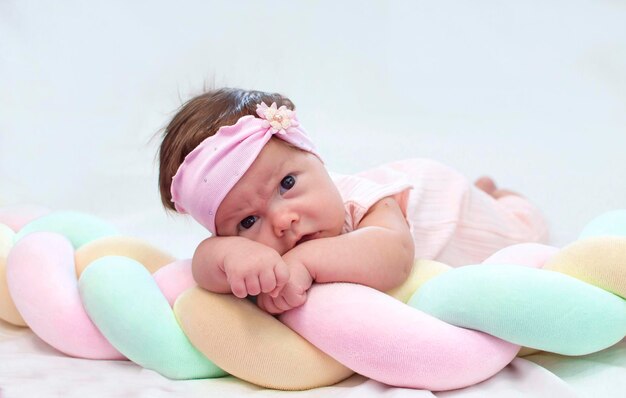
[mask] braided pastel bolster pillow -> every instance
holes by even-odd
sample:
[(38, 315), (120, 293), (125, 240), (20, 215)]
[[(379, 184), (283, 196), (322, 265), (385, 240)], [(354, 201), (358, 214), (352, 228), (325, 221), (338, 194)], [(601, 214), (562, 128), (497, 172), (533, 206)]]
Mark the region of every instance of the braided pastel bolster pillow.
[[(29, 214), (28, 208), (13, 208), (0, 214), (0, 317), (16, 325), (26, 324), (46, 342), (69, 355), (88, 358), (126, 358), (171, 378), (219, 377), (227, 373), (259, 385), (279, 389), (303, 389), (332, 384), (356, 372), (392, 385), (437, 390), (459, 388), (484, 380), (499, 371), (517, 354), (520, 345), (573, 355), (597, 351), (616, 343), (626, 332), (624, 301), (616, 296), (626, 293), (626, 211), (616, 212), (590, 223), (593, 231), (582, 232), (585, 238), (561, 250), (537, 244), (514, 245), (495, 254), (485, 264), (453, 269), (435, 262), (418, 261), (410, 278), (392, 293), (398, 300), (365, 286), (340, 283), (312, 286), (306, 304), (275, 319), (247, 301), (198, 289), (191, 277), (189, 260), (175, 260), (139, 240), (111, 235), (111, 229), (101, 221), (75, 213)], [(409, 300), (414, 309), (401, 302)], [(607, 234), (617, 236), (590, 237)]]
[(306, 304), (281, 316), (282, 321), (312, 343), (356, 372), (382, 382), (395, 386), (444, 390), (458, 388), (477, 383), (496, 373), (509, 363), (519, 351), (519, 347), (481, 332), (455, 327), (414, 309), (374, 289), (354, 284), (337, 283), (314, 286), (311, 290)]
[[(449, 323), (466, 328), (480, 330), (513, 343), (565, 355), (583, 355), (595, 352), (617, 343), (626, 335), (626, 301), (611, 293), (564, 274), (512, 265), (499, 265), (491, 264), (468, 266), (452, 270), (426, 283), (410, 301), (410, 305)], [(508, 300), (501, 300), (505, 294)]]

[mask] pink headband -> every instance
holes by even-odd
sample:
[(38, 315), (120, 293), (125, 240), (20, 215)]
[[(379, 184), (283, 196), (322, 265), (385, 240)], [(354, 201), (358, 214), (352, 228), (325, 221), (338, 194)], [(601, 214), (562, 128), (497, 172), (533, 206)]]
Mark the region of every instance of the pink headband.
[(219, 206), (228, 193), (250, 167), (265, 145), (273, 135), (301, 149), (312, 153), (319, 157), (312, 143), (301, 128), (294, 112), (284, 106), (277, 109), (275, 102), (269, 108), (264, 102), (256, 106), (259, 118), (250, 115), (242, 116), (233, 126), (223, 126), (212, 136), (206, 139), (187, 155), (173, 178), (171, 186), (172, 199), (178, 212), (190, 214), (193, 218), (215, 235), (216, 234), (215, 217)]

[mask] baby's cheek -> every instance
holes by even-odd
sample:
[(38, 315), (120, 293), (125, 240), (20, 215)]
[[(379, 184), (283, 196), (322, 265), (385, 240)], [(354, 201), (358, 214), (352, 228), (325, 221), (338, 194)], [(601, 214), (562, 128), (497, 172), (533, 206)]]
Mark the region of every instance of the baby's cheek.
[(346, 210), (342, 201), (340, 200), (338, 201), (334, 201), (330, 207), (329, 205), (328, 217), (333, 219), (331, 221), (333, 226), (333, 230), (339, 235), (343, 228), (344, 223), (346, 216)]

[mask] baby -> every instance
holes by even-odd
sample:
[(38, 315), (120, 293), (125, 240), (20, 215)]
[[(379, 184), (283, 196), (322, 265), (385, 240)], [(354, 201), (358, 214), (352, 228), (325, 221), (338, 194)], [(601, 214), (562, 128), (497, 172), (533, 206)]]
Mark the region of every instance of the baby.
[(473, 185), (458, 172), (431, 160), (415, 159), (392, 163), (352, 176), (329, 173), (296, 117), (294, 103), (280, 94), (225, 88), (208, 92), (187, 102), (166, 128), (160, 150), (160, 171), (159, 182), (162, 201), (166, 208), (189, 214), (213, 234), (199, 244), (192, 261), (193, 275), (199, 286), (216, 293), (233, 293), (236, 297), (257, 296), (257, 305), (269, 313), (278, 314), (303, 304), (312, 282), (354, 282), (385, 291), (401, 284), (409, 275), (415, 258), (437, 260), (454, 266), (480, 262), (498, 249), (515, 243), (544, 241), (548, 230), (542, 216), (530, 202), (513, 192), (498, 189), (490, 178), (481, 178)]

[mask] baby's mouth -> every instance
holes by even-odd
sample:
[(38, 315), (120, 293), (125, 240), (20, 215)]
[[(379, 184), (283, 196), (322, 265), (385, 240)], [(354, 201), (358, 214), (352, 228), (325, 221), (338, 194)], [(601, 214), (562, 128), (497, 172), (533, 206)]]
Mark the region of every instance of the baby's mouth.
[(296, 242), (295, 246), (297, 246), (302, 243), (316, 238), (319, 234), (319, 232), (317, 232), (313, 233), (304, 235)]

